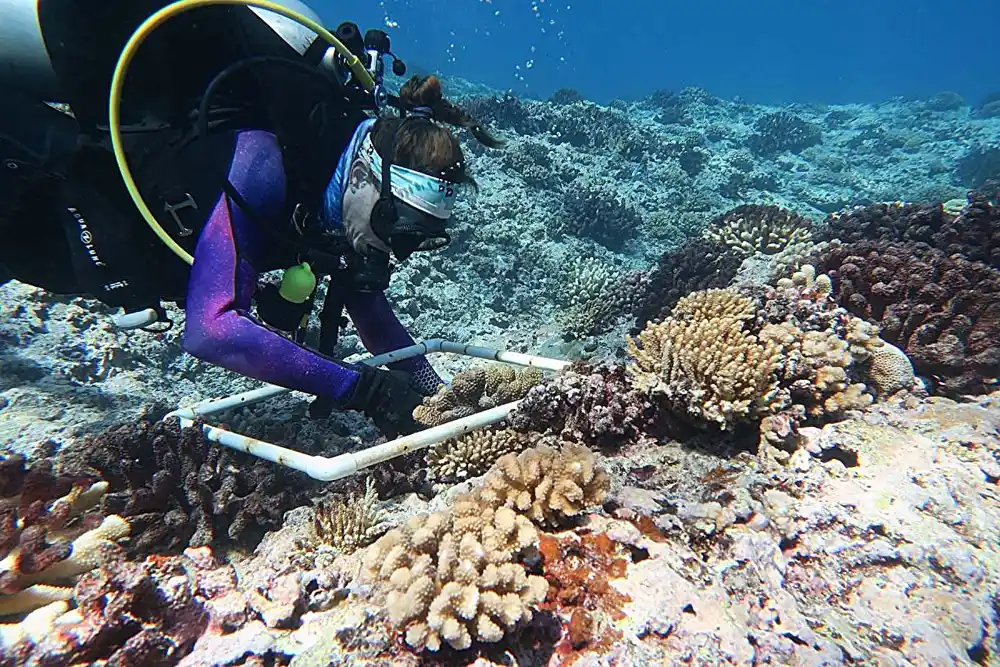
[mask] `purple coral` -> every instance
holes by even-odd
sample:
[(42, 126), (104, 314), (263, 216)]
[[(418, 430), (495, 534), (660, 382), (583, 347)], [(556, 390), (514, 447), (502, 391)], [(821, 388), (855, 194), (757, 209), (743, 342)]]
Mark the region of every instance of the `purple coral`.
[(144, 419), (134, 423), (117, 425), (67, 452), (59, 461), (64, 468), (97, 473), (109, 482), (111, 489), (103, 503), (104, 511), (126, 517), (132, 526), (133, 538), (130, 547), (135, 554), (155, 551), (179, 551), (185, 547), (210, 544), (222, 538), (255, 540), (264, 530), (279, 526), (286, 511), (307, 502), (309, 490), (315, 486), (305, 476), (208, 442), (198, 428), (179, 430), (175, 425)]
[(665, 416), (648, 397), (632, 389), (623, 367), (603, 367), (591, 369), (581, 366), (576, 369), (567, 371), (549, 383), (535, 388), (527, 395), (509, 419), (511, 426), (519, 430), (555, 433), (564, 439), (603, 447), (618, 446), (661, 431), (666, 427), (662, 422)]
[(994, 388), (1000, 373), (1000, 270), (919, 244), (878, 241), (862, 241), (856, 243), (832, 246), (815, 258), (817, 270), (829, 273), (836, 283), (838, 303), (853, 313), (879, 326), (881, 338), (905, 351), (918, 373), (935, 380), (940, 393), (952, 395), (986, 393)]

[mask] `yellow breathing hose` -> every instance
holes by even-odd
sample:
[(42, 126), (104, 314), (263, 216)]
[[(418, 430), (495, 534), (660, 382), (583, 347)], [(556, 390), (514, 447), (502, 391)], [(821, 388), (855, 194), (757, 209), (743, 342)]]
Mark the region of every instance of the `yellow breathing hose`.
[(374, 89), (374, 81), (359, 59), (336, 37), (318, 23), (300, 13), (268, 0), (179, 0), (154, 13), (139, 26), (124, 47), (115, 68), (109, 94), (109, 129), (115, 159), (129, 194), (143, 218), (157, 236), (171, 251), (188, 264), (193, 264), (194, 258), (169, 236), (156, 219), (144, 201), (128, 165), (124, 149), (120, 123), (120, 103), (127, 72), (138, 48), (151, 32), (172, 17), (195, 8), (216, 5), (241, 5), (270, 11), (296, 22), (314, 32), (332, 46), (344, 60), (360, 83), (368, 90)]

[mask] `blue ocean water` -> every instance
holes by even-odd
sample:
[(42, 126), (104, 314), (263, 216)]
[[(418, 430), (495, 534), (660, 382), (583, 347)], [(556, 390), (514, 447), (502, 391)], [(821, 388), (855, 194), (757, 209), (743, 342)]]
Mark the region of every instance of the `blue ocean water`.
[(821, 102), (826, 103), (875, 102), (898, 96), (919, 99), (947, 89), (960, 93), (971, 103), (1000, 88), (1000, 2), (992, 0), (619, 0), (363, 0), (352, 4), (319, 0), (312, 4), (328, 25), (352, 19), (364, 28), (380, 26), (388, 30), (401, 57), (422, 70), (452, 74), (519, 94), (544, 98), (560, 87), (572, 87), (596, 102), (643, 97), (654, 90), (699, 86), (724, 99), (738, 96), (755, 103)]

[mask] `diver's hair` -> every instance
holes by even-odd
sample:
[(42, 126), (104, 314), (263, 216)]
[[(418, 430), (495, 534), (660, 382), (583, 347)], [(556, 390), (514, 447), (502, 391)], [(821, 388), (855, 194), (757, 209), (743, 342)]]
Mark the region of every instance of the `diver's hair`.
[[(451, 131), (429, 119), (410, 119), (399, 130), (392, 157), (393, 163), (403, 167), (434, 175), (456, 183), (466, 183), (475, 186), (475, 182), (466, 170), (464, 155), (457, 139)], [(504, 142), (486, 131), (480, 122), (463, 109), (444, 98), (439, 78), (433, 75), (425, 77), (413, 76), (401, 89), (399, 94), (400, 106), (404, 109), (427, 107), (431, 109), (434, 119), (451, 125), (468, 129), (479, 142), (491, 148), (501, 147)], [(396, 127), (402, 122), (402, 118), (380, 118), (373, 127), (373, 141), (380, 153), (388, 144)]]

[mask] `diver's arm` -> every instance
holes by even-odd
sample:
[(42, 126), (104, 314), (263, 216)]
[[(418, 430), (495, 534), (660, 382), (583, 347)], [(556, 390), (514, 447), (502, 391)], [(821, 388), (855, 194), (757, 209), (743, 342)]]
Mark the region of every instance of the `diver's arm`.
[[(195, 252), (186, 301), (186, 324), (183, 337), (183, 349), (196, 357), (252, 378), (343, 402), (352, 396), (360, 373), (313, 352), (270, 330), (249, 316), (250, 301), (259, 275), (252, 263), (267, 241), (239, 207), (223, 194), (202, 231)], [(285, 178), (278, 142), (273, 135), (260, 131), (240, 132), (229, 176), (230, 182), (259, 216), (266, 218), (278, 215), (285, 196)]]
[[(345, 299), (345, 306), (366, 349), (374, 355), (413, 345), (414, 341), (395, 315), (388, 300), (383, 292), (352, 292)], [(441, 379), (424, 356), (420, 356), (398, 362), (389, 367), (408, 372), (412, 377), (419, 390), (426, 394), (432, 394), (443, 381)]]

